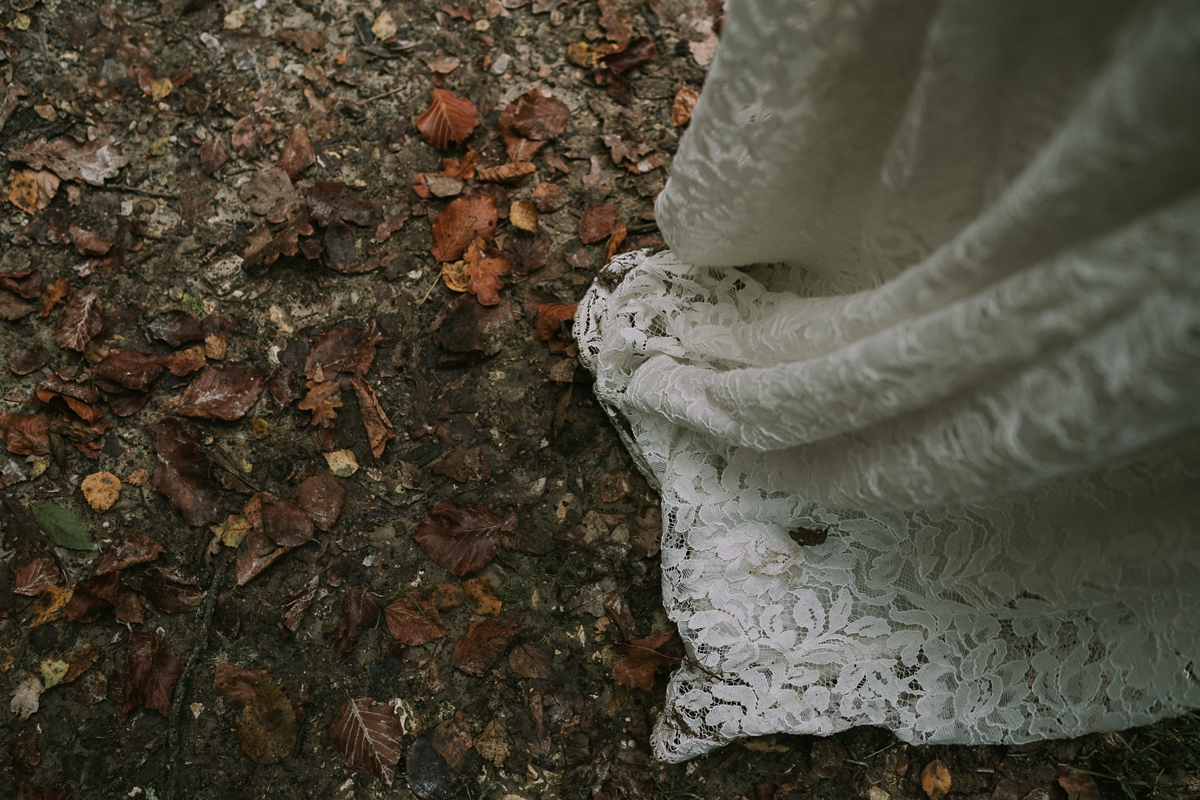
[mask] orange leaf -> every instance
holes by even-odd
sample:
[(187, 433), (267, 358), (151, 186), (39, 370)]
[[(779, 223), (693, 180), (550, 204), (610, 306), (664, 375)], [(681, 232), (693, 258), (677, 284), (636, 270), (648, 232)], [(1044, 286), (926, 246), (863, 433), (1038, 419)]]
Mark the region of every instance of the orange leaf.
[(465, 271), (469, 278), (467, 291), (476, 296), (481, 305), (491, 306), (500, 304), (499, 290), (504, 286), (499, 276), (511, 273), (512, 263), (505, 257), (489, 253), (482, 240), (475, 238), (465, 252)]
[(310, 380), (305, 383), (309, 390), (306, 397), (302, 399), (298, 405), (298, 409), (311, 411), (313, 416), (308, 424), (327, 428), (332, 427), (336, 418), (336, 408), (343, 406), (339, 397), (339, 387), (337, 381), (326, 381), (319, 383)]
[(921, 784), (923, 790), (931, 800), (939, 800), (949, 792), (952, 782), (951, 775), (938, 758), (927, 764), (921, 772)]
[(451, 142), (458, 143), (466, 139), (474, 130), (477, 125), (477, 111), (475, 106), (470, 100), (458, 98), (448, 91), (441, 89), (433, 89), (430, 106), (415, 122), (416, 127), (426, 141), (438, 149), (446, 149)]
[(477, 176), (480, 181), (510, 184), (517, 184), (522, 182), (536, 171), (535, 165), (527, 161), (522, 162), (512, 162), (491, 168), (478, 168)]
[(472, 239), (478, 238), (490, 240), (498, 223), (498, 216), (495, 197), (477, 195), (458, 198), (449, 203), (432, 225), (433, 241), (431, 252), (439, 262), (454, 261), (461, 257)]
[(688, 124), (700, 93), (692, 88), (684, 86), (679, 89), (673, 101), (671, 115), (671, 124), (675, 127), (681, 127)]
[(381, 457), (387, 442), (396, 436), (392, 423), (380, 406), (377, 396), (373, 388), (358, 375), (352, 377), (351, 382), (358, 399), (361, 419), (367, 432), (372, 454), (377, 458)]
[(673, 631), (658, 635), (634, 640), (628, 644), (618, 646), (624, 657), (613, 666), (612, 672), (615, 682), (629, 688), (638, 688), (649, 692), (653, 687), (655, 673), (659, 667), (678, 663), (679, 659), (662, 654), (656, 651), (673, 636)]
[(560, 332), (562, 323), (574, 318), (578, 303), (564, 305), (554, 304), (544, 304), (537, 307), (536, 328), (539, 339), (547, 341), (556, 337)]
[(627, 235), (627, 229), (625, 225), (620, 225), (613, 231), (605, 248), (605, 253), (604, 260), (607, 264), (621, 249), (625, 242)]

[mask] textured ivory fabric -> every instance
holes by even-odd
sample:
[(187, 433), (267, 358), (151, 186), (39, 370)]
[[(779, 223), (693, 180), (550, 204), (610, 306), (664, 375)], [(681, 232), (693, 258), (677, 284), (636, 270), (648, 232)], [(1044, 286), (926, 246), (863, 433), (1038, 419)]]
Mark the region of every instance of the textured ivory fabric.
[(1193, 2), (729, 0), (722, 44), (656, 210), (669, 252), (620, 255), (583, 301), (575, 324), (582, 357), (635, 458), (663, 491), (663, 598), (691, 656), (673, 676), (653, 741), (658, 756), (678, 762), (739, 738), (781, 732), (826, 734), (859, 724), (886, 726), (907, 742), (1016, 743), (1140, 724), (1200, 706), (1200, 7)]

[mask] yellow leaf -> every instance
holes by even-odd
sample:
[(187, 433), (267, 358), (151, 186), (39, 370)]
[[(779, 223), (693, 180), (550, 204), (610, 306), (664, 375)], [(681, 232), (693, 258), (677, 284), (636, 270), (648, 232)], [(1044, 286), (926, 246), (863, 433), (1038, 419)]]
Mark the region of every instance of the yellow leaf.
[(82, 482), (80, 487), (84, 497), (94, 511), (102, 513), (110, 509), (119, 497), (122, 489), (121, 481), (114, 475), (105, 471), (100, 471), (87, 476)]
[(371, 27), (371, 30), (379, 39), (386, 40), (394, 37), (397, 31), (397, 27), (389, 10), (385, 8), (379, 13)]
[(536, 232), (538, 228), (538, 216), (536, 208), (533, 202), (526, 200), (518, 200), (512, 202), (510, 210), (509, 220), (511, 224), (520, 229), (530, 232)]
[(443, 264), (442, 273), (442, 277), (445, 284), (450, 290), (461, 293), (466, 291), (470, 282), (470, 276), (466, 269), (466, 263), (463, 259), (455, 262), (447, 262)]
[(921, 784), (923, 790), (931, 800), (940, 800), (949, 792), (952, 782), (951, 775), (938, 758), (927, 764), (921, 772)]
[(165, 77), (158, 80), (153, 81), (151, 85), (151, 94), (152, 100), (157, 101), (161, 100), (168, 96), (172, 91), (174, 87), (170, 78)]
[(210, 526), (210, 530), (218, 537), (226, 547), (237, 548), (252, 528), (251, 524), (246, 517), (239, 515), (231, 515), (218, 525)]
[(55, 620), (61, 617), (64, 609), (73, 594), (73, 589), (59, 585), (55, 585), (46, 590), (33, 605), (33, 617), (29, 625), (30, 629)]
[(69, 665), (64, 661), (51, 658), (43, 660), (40, 664), (40, 672), (44, 686), (47, 690), (60, 683), (69, 669)]
[(13, 174), (8, 193), (8, 200), (29, 215), (48, 207), (61, 181), (54, 174), (44, 170), (34, 171), (24, 170)]

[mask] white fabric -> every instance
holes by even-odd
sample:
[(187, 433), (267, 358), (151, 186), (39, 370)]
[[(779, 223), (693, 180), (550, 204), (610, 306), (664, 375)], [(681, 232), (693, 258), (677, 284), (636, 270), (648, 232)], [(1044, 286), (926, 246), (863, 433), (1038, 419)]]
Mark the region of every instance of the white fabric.
[[(670, 252), (620, 255), (584, 299), (575, 323), (583, 360), (638, 463), (663, 490), (663, 598), (691, 656), (672, 678), (653, 741), (658, 757), (678, 762), (739, 738), (781, 732), (826, 734), (858, 724), (884, 725), (909, 742), (1017, 743), (1141, 724), (1200, 705), (1200, 8), (1191, 2), (821, 2), (729, 0), (722, 43), (656, 211)], [(828, 532), (825, 544), (798, 546), (788, 534), (798, 528)]]

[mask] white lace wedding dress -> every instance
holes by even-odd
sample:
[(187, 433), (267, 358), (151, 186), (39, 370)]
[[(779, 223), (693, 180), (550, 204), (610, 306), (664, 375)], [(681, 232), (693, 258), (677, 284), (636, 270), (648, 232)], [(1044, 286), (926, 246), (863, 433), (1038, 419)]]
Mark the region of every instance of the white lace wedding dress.
[(909, 742), (977, 743), (1020, 742), (1137, 725), (1200, 706), (1200, 8), (1192, 2), (929, 2), (729, 0), (722, 44), (656, 210), (669, 252), (620, 255), (582, 302), (575, 324), (583, 359), (635, 458), (663, 491), (663, 598), (691, 656), (672, 677), (653, 743), (660, 758), (678, 762), (739, 738), (780, 732), (827, 734), (855, 725), (882, 725)]

